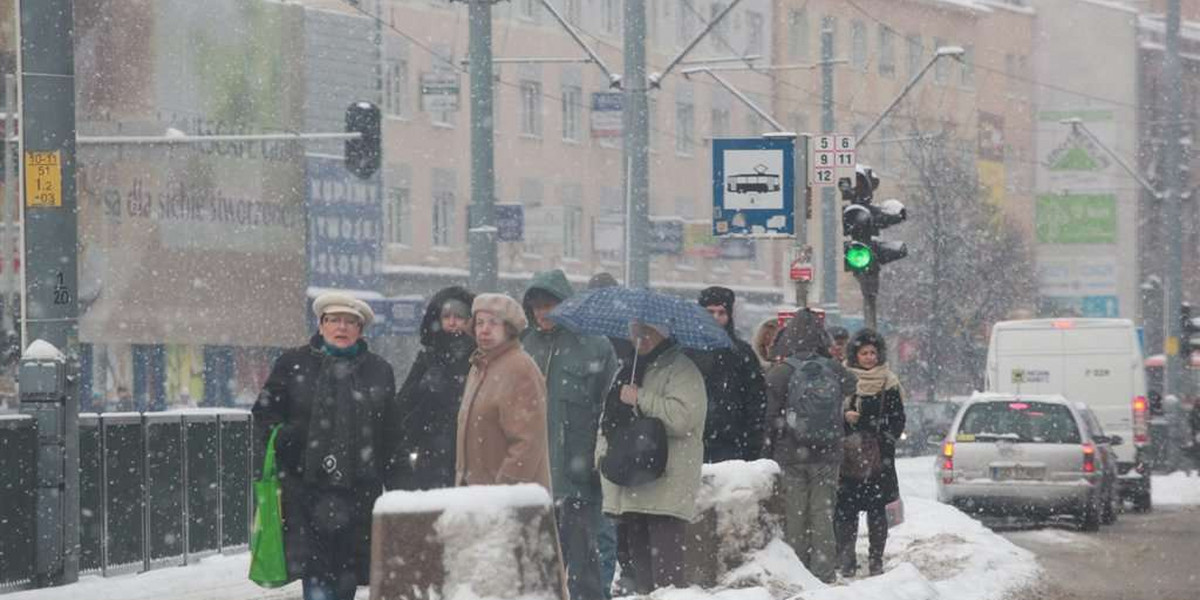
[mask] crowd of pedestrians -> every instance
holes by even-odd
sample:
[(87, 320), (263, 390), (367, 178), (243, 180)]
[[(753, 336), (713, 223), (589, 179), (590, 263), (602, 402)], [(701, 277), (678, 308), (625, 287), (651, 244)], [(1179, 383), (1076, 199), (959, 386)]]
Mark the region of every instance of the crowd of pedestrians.
[[(874, 331), (827, 330), (817, 312), (801, 311), (786, 323), (773, 319), (761, 324), (749, 344), (734, 329), (736, 293), (716, 285), (702, 291), (697, 301), (730, 339), (722, 347), (697, 349), (680, 343), (680, 331), (648, 319), (629, 321), (627, 335), (590, 335), (562, 325), (551, 314), (576, 293), (562, 270), (536, 274), (519, 300), (504, 294), (474, 294), (458, 286), (442, 290), (428, 303), (420, 329), (421, 349), (397, 391), (392, 366), (370, 350), (363, 335), (375, 317), (366, 302), (338, 293), (326, 293), (313, 301), (319, 329), (306, 345), (284, 353), (275, 364), (252, 412), (263, 444), (275, 428), (289, 578), (302, 580), (305, 600), (349, 600), (368, 581), (371, 505), (384, 489), (423, 490), (465, 485), (540, 484), (551, 492), (569, 594), (572, 600), (597, 600), (689, 584), (684, 559), (686, 525), (696, 519), (702, 463), (771, 458), (782, 467), (781, 490), (786, 508), (784, 538), (814, 575), (829, 583), (858, 574), (855, 546), (860, 514), (866, 511), (869, 531), (868, 573), (880, 574), (888, 524), (884, 508), (899, 498), (894, 462), (895, 441), (904, 428), (903, 390), (886, 364), (886, 342)], [(632, 430), (655, 442), (647, 455), (631, 459), (625, 437)], [(614, 277), (601, 273), (587, 283), (590, 291), (619, 286)]]

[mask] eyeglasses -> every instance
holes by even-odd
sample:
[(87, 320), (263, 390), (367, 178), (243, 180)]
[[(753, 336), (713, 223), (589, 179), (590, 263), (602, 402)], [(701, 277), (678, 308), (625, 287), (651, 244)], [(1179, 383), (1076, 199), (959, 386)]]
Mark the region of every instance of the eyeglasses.
[(331, 324), (336, 326), (361, 327), (361, 323), (358, 318), (351, 316), (326, 316), (321, 319), (323, 323)]

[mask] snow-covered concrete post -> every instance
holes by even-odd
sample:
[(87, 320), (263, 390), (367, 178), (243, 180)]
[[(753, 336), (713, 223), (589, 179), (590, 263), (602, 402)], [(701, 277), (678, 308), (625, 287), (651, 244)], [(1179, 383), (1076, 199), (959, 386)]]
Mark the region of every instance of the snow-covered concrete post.
[(710, 588), (719, 583), (722, 577), (748, 562), (753, 554), (764, 549), (774, 540), (782, 537), (784, 510), (779, 481), (781, 472), (777, 462), (763, 459), (751, 462), (729, 461), (703, 465), (701, 486), (697, 499), (697, 507), (700, 517), (688, 526), (685, 537), (688, 541), (685, 557), (688, 582)]
[(414, 492), (389, 492), (376, 501), (373, 514), (370, 600), (567, 600), (564, 573), (558, 547), (552, 501), (548, 492), (537, 484), (505, 486), (477, 486)]

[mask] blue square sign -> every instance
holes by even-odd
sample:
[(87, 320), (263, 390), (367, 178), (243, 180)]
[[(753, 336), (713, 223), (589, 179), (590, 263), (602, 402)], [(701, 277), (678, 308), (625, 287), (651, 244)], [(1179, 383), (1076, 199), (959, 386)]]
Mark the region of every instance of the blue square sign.
[(747, 138), (743, 139), (717, 139), (713, 141), (713, 236), (781, 237), (794, 235), (794, 188), (795, 182), (794, 139)]

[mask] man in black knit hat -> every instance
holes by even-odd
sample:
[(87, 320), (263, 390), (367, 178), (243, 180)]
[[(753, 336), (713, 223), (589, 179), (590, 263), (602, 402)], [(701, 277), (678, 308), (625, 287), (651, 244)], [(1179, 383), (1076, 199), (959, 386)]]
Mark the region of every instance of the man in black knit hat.
[(701, 291), (699, 302), (727, 332), (733, 342), (732, 348), (707, 351), (692, 350), (687, 353), (704, 375), (708, 399), (708, 409), (704, 439), (704, 459), (707, 464), (736, 459), (755, 460), (762, 456), (765, 426), (766, 398), (765, 382), (758, 360), (750, 344), (738, 337), (734, 327), (734, 308), (736, 297), (733, 291), (725, 287), (713, 286)]

